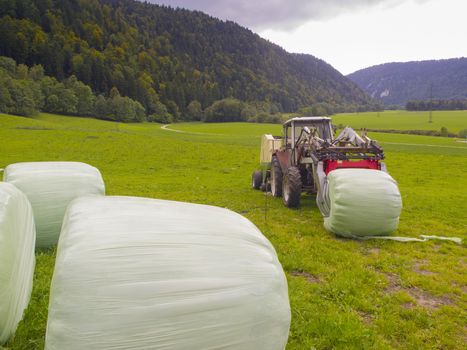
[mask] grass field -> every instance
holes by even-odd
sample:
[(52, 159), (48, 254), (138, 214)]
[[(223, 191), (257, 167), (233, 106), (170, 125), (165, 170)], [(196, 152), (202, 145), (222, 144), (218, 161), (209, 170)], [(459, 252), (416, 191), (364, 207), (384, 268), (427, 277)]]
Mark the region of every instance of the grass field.
[[(337, 238), (324, 230), (321, 216), (312, 196), (303, 196), (301, 208), (294, 210), (286, 209), (280, 201), (250, 188), (250, 174), (258, 165), (260, 136), (264, 133), (280, 134), (280, 126), (264, 124), (208, 124), (192, 123), (169, 125), (170, 129), (182, 132), (163, 130), (158, 124), (123, 124), (87, 119), (42, 114), (35, 119), (0, 115), (0, 168), (14, 162), (47, 160), (82, 161), (98, 167), (102, 172), (109, 195), (129, 195), (178, 200), (216, 205), (229, 208), (251, 219), (274, 245), (288, 278), (292, 317), (288, 349), (464, 349), (467, 338), (467, 269), (466, 246), (448, 242), (402, 243), (386, 241), (359, 242)], [(404, 206), (397, 235), (414, 237), (422, 234), (467, 237), (467, 145), (448, 138), (370, 133), (385, 147), (387, 169), (400, 185)], [(46, 324), (49, 282), (53, 271), (54, 250), (38, 254), (34, 288), (31, 303), (14, 339), (5, 345), (7, 349), (43, 349)], [(441, 123), (451, 130), (462, 129), (465, 118), (454, 117), (451, 124)], [(349, 124), (367, 122), (360, 116), (336, 116), (336, 124), (349, 117)], [(389, 127), (413, 128), (399, 117), (397, 123)]]
[(441, 127), (445, 127), (451, 132), (456, 133), (463, 129), (467, 129), (467, 111), (432, 111), (432, 123), (429, 123), (429, 112), (425, 111), (421, 112), (401, 111), (386, 111), (384, 112), (369, 112), (363, 113), (341, 114), (333, 116), (333, 120), (336, 125), (340, 124), (349, 125), (355, 128), (384, 129), (409, 130), (431, 130), (440, 131)]

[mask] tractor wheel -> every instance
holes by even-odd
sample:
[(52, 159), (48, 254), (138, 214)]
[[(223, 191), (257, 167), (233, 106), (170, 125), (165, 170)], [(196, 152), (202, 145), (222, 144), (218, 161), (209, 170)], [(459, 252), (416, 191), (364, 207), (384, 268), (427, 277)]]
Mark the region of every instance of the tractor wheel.
[(262, 172), (258, 170), (257, 170), (253, 172), (252, 177), (252, 188), (255, 189), (260, 189), (260, 188), (262, 184)]
[(266, 182), (261, 184), (260, 189), (263, 192), (270, 192), (271, 190), (271, 186), (269, 182), (269, 178), (268, 176)]
[(300, 170), (296, 167), (289, 167), (283, 179), (283, 201), (284, 205), (290, 208), (298, 207), (300, 203), (300, 199), (302, 190), (302, 184)]
[(278, 161), (277, 157), (273, 157), (271, 163), (271, 175), (270, 182), (271, 192), (274, 197), (281, 197), (282, 195), (282, 179), (283, 177), (282, 172), (279, 161)]

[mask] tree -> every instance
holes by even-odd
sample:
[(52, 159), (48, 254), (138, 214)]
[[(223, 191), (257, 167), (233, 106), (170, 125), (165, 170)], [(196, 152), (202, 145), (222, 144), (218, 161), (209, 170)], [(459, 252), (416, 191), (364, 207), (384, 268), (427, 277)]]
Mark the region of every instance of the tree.
[(12, 59), (8, 57), (0, 56), (0, 70), (4, 70), (10, 77), (12, 77), (16, 75), (16, 62)]
[(109, 119), (110, 111), (109, 112), (109, 107), (107, 103), (107, 101), (103, 95), (98, 95), (95, 101), (93, 112), (93, 114), (96, 118), (103, 119)]
[(450, 136), (449, 135), (448, 129), (445, 127), (441, 127), (440, 132), (441, 136), (446, 137)]
[(214, 102), (210, 107), (205, 110), (205, 122), (222, 122), (243, 121), (245, 120), (243, 114), (242, 116), (242, 111), (245, 106), (244, 103), (236, 99), (229, 98)]
[(44, 67), (43, 69), (42, 65), (33, 65), (29, 70), (28, 76), (33, 80), (36, 81), (41, 81), (44, 77)]
[(173, 122), (173, 118), (171, 114), (168, 111), (165, 105), (160, 102), (157, 102), (154, 107), (153, 109), (153, 113), (148, 116), (147, 120), (151, 122), (156, 122), (166, 124), (171, 123)]
[(188, 119), (191, 120), (198, 121), (202, 120), (203, 116), (203, 113), (200, 102), (196, 100), (192, 100), (187, 107), (187, 111)]
[(77, 98), (77, 115), (87, 116), (92, 115), (93, 107), (95, 98), (90, 87), (82, 83), (78, 83), (80, 84), (76, 84), (73, 90)]
[[(72, 114), (72, 115), (77, 113), (77, 107), (78, 99), (76, 95), (74, 93), (72, 89), (67, 89), (63, 87), (63, 88), (59, 90), (59, 96), (58, 94), (60, 110), (58, 112), (66, 114)], [(59, 85), (63, 86), (63, 83)]]
[(257, 121), (256, 120), (255, 116), (258, 114), (258, 110), (253, 106), (248, 104), (242, 109), (241, 116), (242, 120), (247, 120), (253, 122)]
[(79, 81), (73, 74), (72, 76), (65, 80), (65, 86), (72, 90), (77, 99), (76, 108), (76, 114), (83, 116), (87, 116), (92, 115), (93, 107), (95, 98), (90, 87)]
[(117, 89), (114, 85), (110, 91), (109, 97), (112, 99), (118, 97), (120, 97), (120, 94), (118, 89)]
[(107, 117), (112, 120), (118, 121), (129, 122), (140, 122), (145, 120), (145, 110), (143, 106), (138, 102), (128, 97), (121, 96), (117, 88), (113, 87), (111, 90), (109, 99), (107, 101)]
[(309, 107), (304, 107), (299, 110), (298, 113), (302, 116), (313, 116), (313, 107), (311, 106), (307, 106)]
[(11, 97), (8, 87), (10, 84), (11, 77), (3, 70), (0, 65), (0, 112), (5, 113), (9, 113), (9, 112), (14, 105), (14, 101)]
[(29, 82), (29, 86), (31, 90), (34, 101), (35, 107), (38, 111), (42, 110), (44, 106), (45, 100), (45, 98), (43, 92), (42, 93), (40, 82), (29, 79), (28, 82)]
[(28, 68), (27, 66), (23, 64), (19, 64), (16, 69), (16, 78), (21, 80), (25, 80), (28, 79)]
[(59, 100), (57, 96), (58, 95), (52, 94), (46, 98), (46, 101), (45, 110), (51, 112), (59, 112), (60, 110)]
[(315, 116), (324, 116), (333, 114), (333, 110), (331, 105), (327, 103), (323, 102), (319, 103), (316, 103), (312, 105), (312, 115)]
[(177, 105), (174, 101), (170, 100), (166, 103), (167, 109), (176, 121), (177, 120), (180, 118), (180, 113), (179, 109)]
[(38, 111), (35, 105), (34, 100), (34, 96), (32, 91), (27, 80), (13, 80), (13, 79), (9, 81), (9, 87), (8, 85), (10, 95), (13, 102), (13, 106), (9, 112), (14, 114), (26, 116), (31, 116), (36, 115)]

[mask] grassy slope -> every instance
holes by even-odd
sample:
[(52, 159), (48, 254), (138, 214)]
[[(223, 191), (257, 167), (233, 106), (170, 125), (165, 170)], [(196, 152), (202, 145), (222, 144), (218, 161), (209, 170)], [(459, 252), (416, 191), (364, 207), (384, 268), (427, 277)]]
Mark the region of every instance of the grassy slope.
[(467, 129), (467, 111), (432, 111), (432, 123), (428, 123), (429, 117), (429, 112), (388, 111), (379, 113), (375, 112), (346, 114), (339, 114), (333, 117), (334, 123), (337, 124), (349, 125), (355, 128), (387, 129), (406, 130), (434, 130), (439, 131), (442, 127), (446, 127), (450, 131), (456, 133), (463, 129)]
[[(241, 213), (253, 221), (272, 242), (287, 273), (293, 317), (288, 349), (356, 348), (442, 348), (463, 349), (466, 337), (465, 321), (467, 316), (465, 247), (446, 242), (411, 243), (383, 242), (360, 242), (338, 239), (324, 230), (321, 217), (312, 197), (305, 196), (299, 210), (288, 210), (279, 200), (250, 189), (250, 176), (258, 161), (260, 135), (265, 132), (279, 134), (281, 128), (276, 125), (226, 124), (178, 124), (170, 127), (188, 132), (180, 133), (161, 130), (159, 125), (126, 125), (88, 119), (42, 115), (36, 119), (0, 115), (0, 167), (18, 161), (71, 160), (87, 162), (100, 168), (106, 182), (108, 194), (145, 196), (219, 205)], [(399, 184), (405, 205), (397, 235), (414, 236), (421, 234), (451, 235), (466, 238), (467, 213), (467, 145), (450, 139), (405, 135), (373, 134), (382, 142), (387, 154), (387, 167)], [(53, 267), (53, 252), (38, 254), (33, 300), (15, 337), (6, 347), (13, 349), (42, 349), (45, 330), (48, 286)]]

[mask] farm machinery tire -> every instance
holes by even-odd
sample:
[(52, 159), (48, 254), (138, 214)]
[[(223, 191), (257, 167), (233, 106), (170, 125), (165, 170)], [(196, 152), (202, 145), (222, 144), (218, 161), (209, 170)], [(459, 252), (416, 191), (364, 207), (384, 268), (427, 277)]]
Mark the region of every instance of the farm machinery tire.
[(268, 183), (262, 183), (260, 187), (260, 190), (263, 192), (269, 192), (271, 188), (270, 184)]
[(289, 167), (283, 177), (283, 201), (284, 205), (290, 208), (294, 208), (299, 206), (302, 189), (302, 184), (300, 170), (296, 167)]
[(271, 165), (271, 176), (270, 180), (271, 192), (273, 197), (281, 197), (282, 195), (282, 184), (283, 176), (279, 161), (278, 161), (277, 157), (273, 156), (272, 158)]
[(257, 170), (253, 172), (252, 177), (252, 188), (255, 189), (260, 189), (260, 188), (262, 184), (262, 172), (258, 170)]

